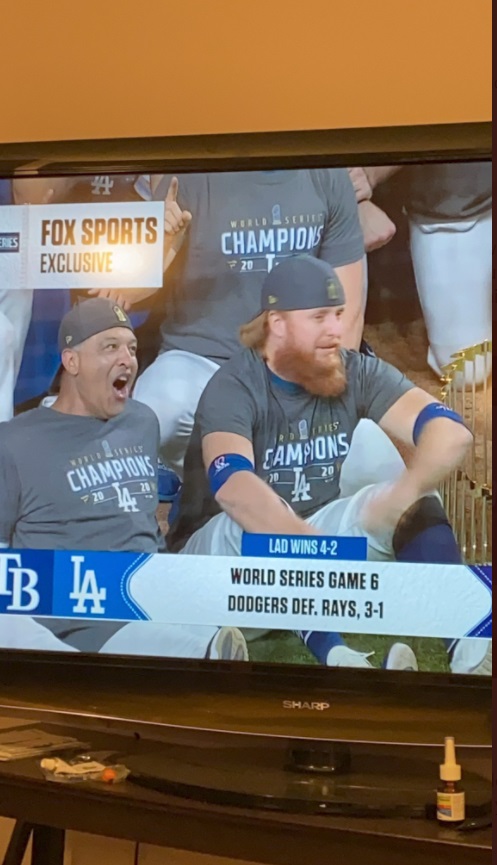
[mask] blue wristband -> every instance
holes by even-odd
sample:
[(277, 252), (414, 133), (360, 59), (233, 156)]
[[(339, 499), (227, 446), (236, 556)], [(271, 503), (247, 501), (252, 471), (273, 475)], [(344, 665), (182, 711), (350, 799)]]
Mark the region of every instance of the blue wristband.
[(247, 471), (254, 472), (254, 466), (247, 457), (237, 454), (225, 454), (217, 457), (210, 465), (207, 474), (211, 491), (215, 495), (228, 479), (233, 474), (240, 471)]
[(416, 446), (423, 428), (430, 420), (438, 418), (447, 418), (452, 420), (457, 423), (465, 425), (463, 418), (456, 411), (441, 403), (430, 403), (421, 410), (416, 419), (413, 429), (413, 441)]

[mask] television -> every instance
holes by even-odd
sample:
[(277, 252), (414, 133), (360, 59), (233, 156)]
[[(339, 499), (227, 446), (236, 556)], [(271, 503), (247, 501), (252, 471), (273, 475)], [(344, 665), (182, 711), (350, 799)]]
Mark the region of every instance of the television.
[[(491, 551), (491, 175), (490, 124), (7, 145), (0, 146), (0, 411), (0, 542), (0, 705), (15, 712), (156, 731), (240, 737), (240, 741), (439, 746), (448, 733), (466, 748), (490, 745)], [(396, 499), (402, 480), (422, 471), (435, 478), (402, 503)], [(313, 390), (315, 377), (328, 385), (333, 367), (338, 390)], [(412, 429), (424, 410), (424, 417), (415, 450)], [(242, 512), (229, 496), (243, 488)], [(404, 399), (406, 423), (394, 409)]]

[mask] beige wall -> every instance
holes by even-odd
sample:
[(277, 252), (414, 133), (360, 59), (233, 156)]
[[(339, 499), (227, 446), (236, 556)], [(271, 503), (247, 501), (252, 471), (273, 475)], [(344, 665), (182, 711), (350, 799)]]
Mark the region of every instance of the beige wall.
[(63, 0), (46, 3), (18, 0), (3, 4), (2, 18), (0, 142), (227, 132), (379, 126), (489, 120), (491, 116), (491, 0), (355, 0), (351, 2), (272, 0), (182, 0), (176, 3), (152, 0), (126, 4), (121, 0), (86, 0), (82, 6)]

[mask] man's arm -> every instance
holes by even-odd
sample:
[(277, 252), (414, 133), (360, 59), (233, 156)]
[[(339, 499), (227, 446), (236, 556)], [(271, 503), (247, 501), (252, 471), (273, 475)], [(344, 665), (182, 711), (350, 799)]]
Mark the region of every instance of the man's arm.
[(377, 186), (385, 181), (401, 170), (403, 166), (397, 165), (392, 166), (375, 166), (367, 167), (363, 169), (365, 173), (371, 189), (374, 190)]
[(360, 223), (363, 233), (365, 249), (368, 253), (381, 248), (387, 244), (394, 236), (396, 232), (396, 226), (390, 219), (385, 212), (380, 209), (373, 201), (365, 200), (358, 203), (358, 210)]
[[(177, 177), (172, 177), (165, 197), (163, 271), (166, 273), (179, 251), (184, 241), (188, 227), (192, 219), (192, 215), (189, 211), (181, 209), (177, 202), (179, 182)], [(125, 311), (129, 311), (133, 306), (157, 293), (160, 287), (145, 287), (147, 288), (111, 289), (92, 289), (87, 293), (91, 296), (106, 297), (122, 306)], [(153, 193), (157, 190), (158, 183), (154, 183), (151, 187)]]
[(374, 188), (400, 170), (400, 166), (380, 166), (367, 168), (357, 167), (349, 168), (348, 173), (353, 186), (356, 199), (358, 206), (359, 218), (363, 232), (366, 252), (371, 252), (384, 246), (392, 239), (396, 232), (396, 226), (382, 210), (372, 201)]
[[(264, 481), (249, 470), (236, 472), (230, 476), (217, 492), (215, 498), (221, 509), (246, 532), (257, 533), (306, 534), (317, 534), (317, 532), (291, 510)], [(224, 454), (239, 454), (254, 463), (254, 454), (251, 442), (243, 436), (233, 433), (215, 432), (207, 434), (203, 439), (202, 446), (204, 464), (207, 471), (213, 460)]]
[[(395, 525), (403, 514), (417, 499), (436, 490), (439, 485), (447, 476), (461, 465), (473, 439), (472, 434), (463, 424), (442, 416), (429, 420), (422, 428), (409, 465), (399, 478), (390, 486), (381, 500), (375, 502), (373, 518), (377, 523)], [(414, 426), (419, 414), (426, 406), (437, 402), (431, 395), (419, 388), (413, 388), (399, 398), (386, 412), (379, 422), (379, 426), (388, 434), (407, 445), (413, 445), (413, 434)]]
[(328, 209), (325, 228), (319, 250), (319, 257), (328, 262), (336, 271), (344, 288), (346, 303), (343, 319), (343, 344), (345, 348), (358, 350), (362, 337), (366, 296), (364, 261), (365, 251), (356, 198), (352, 182), (346, 169), (329, 169), (321, 174), (328, 205)]
[(365, 269), (363, 259), (343, 266), (335, 267), (336, 272), (342, 284), (345, 293), (346, 301), (342, 319), (343, 325), (343, 348), (358, 350), (363, 336), (366, 292), (365, 291)]
[[(21, 495), (20, 481), (14, 460), (5, 442), (0, 429), (0, 546), (5, 547), (11, 546), (15, 528), (19, 515)], [(7, 428), (11, 421), (0, 426)]]

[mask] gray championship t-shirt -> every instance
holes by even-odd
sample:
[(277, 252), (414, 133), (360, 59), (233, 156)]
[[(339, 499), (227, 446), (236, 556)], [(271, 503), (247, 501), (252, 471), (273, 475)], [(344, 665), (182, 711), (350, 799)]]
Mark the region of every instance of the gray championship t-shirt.
[[(164, 278), (165, 316), (161, 328), (162, 341), (161, 350), (180, 349), (221, 362), (239, 350), (238, 329), (259, 312), (261, 288), (266, 274), (287, 256), (306, 253), (316, 256), (337, 267), (360, 260), (365, 252), (354, 191), (346, 169), (303, 169), (271, 172), (237, 172), (179, 175), (178, 204), (193, 214), (182, 248)], [(171, 177), (165, 176), (154, 193), (154, 199), (165, 199)]]
[(342, 354), (346, 368), (347, 388), (338, 398), (315, 397), (302, 388), (274, 376), (256, 352), (247, 349), (238, 353), (218, 370), (205, 388), (199, 403), (192, 435), (185, 459), (184, 481), (177, 518), (166, 539), (170, 551), (180, 550), (191, 535), (221, 510), (210, 491), (202, 458), (201, 443), (204, 436), (213, 432), (236, 433), (251, 441), (254, 449), (255, 471), (301, 518), (306, 518), (339, 496), (341, 466), (349, 451), (353, 432), (362, 417), (378, 422), (395, 402), (414, 386), (401, 372), (381, 359), (345, 349)]
[(38, 407), (0, 425), (0, 540), (13, 548), (157, 552), (162, 538), (156, 517), (159, 428), (155, 413), (149, 407), (130, 399), (121, 414), (109, 420), (65, 414), (50, 408)]
[[(0, 425), (0, 541), (14, 548), (94, 551), (122, 551), (154, 553), (165, 549), (165, 542), (156, 518), (159, 427), (156, 416), (150, 407), (130, 399), (121, 414), (107, 421), (61, 413), (51, 408), (39, 407)], [(62, 640), (80, 651), (97, 652), (125, 623), (44, 618), (36, 620)]]
[(492, 205), (492, 162), (473, 162), (471, 163), (453, 163), (416, 165), (406, 169), (406, 180), (407, 186), (406, 209), (414, 221), (433, 223), (474, 219), (490, 210)]

